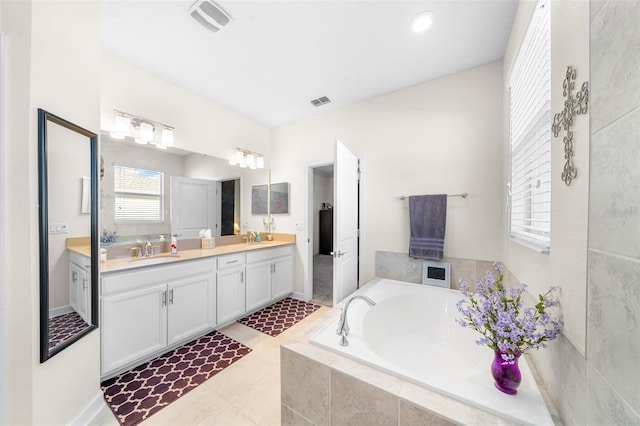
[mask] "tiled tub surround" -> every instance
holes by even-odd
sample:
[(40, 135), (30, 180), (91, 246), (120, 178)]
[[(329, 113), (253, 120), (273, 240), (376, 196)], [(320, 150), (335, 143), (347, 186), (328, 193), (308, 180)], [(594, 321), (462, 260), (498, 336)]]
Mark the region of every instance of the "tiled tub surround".
[[(302, 341), (281, 347), (282, 424), (335, 424), (399, 425), (420, 424), (465, 424), (484, 425), (523, 424), (477, 408), (456, 398), (420, 385), (366, 364), (317, 346), (308, 341)], [(331, 330), (337, 347), (337, 337), (333, 330), (342, 303), (318, 320), (307, 332), (310, 337), (325, 328)], [(490, 356), (486, 368), (489, 390), (508, 402), (510, 397), (501, 394), (493, 388), (489, 370)], [(350, 345), (358, 346), (356, 322), (351, 321)], [(534, 387), (533, 378), (524, 367), (524, 383)], [(379, 281), (375, 280), (362, 288), (359, 292), (367, 291)], [(472, 369), (477, 360), (470, 354), (468, 366)], [(305, 392), (300, 392), (299, 383), (305, 383)], [(350, 309), (357, 310), (359, 304), (355, 304)], [(545, 423), (551, 419), (545, 414)]]
[[(405, 282), (421, 284), (422, 280), (422, 273), (423, 259), (417, 259), (409, 257), (407, 253), (401, 253), (385, 251), (375, 251), (375, 276), (379, 278), (386, 278)], [(461, 278), (471, 283), (473, 279), (482, 277), (487, 270), (494, 271), (493, 261), (480, 260), (446, 257), (442, 260), (451, 264), (451, 289), (460, 289), (459, 282)]]

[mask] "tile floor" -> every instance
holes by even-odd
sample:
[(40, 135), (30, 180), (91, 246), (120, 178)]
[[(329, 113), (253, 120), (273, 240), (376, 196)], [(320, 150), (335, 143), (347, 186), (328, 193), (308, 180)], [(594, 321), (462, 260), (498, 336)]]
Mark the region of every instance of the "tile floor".
[[(275, 338), (238, 323), (234, 323), (218, 331), (250, 347), (252, 352), (140, 424), (141, 426), (164, 425), (222, 425), (227, 426), (280, 425), (280, 346), (308, 333), (308, 328), (328, 311), (328, 307), (322, 307)], [(109, 408), (105, 406), (89, 425), (119, 426), (119, 424)]]

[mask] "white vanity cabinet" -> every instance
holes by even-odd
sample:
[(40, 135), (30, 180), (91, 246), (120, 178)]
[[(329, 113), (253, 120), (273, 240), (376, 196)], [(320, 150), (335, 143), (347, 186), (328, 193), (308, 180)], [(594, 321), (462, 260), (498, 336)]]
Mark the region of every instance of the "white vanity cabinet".
[(216, 282), (217, 280), (217, 319), (219, 324), (224, 324), (235, 320), (239, 318), (246, 312), (245, 305), (245, 253), (238, 253), (220, 256), (216, 259), (217, 263)]
[(199, 336), (216, 326), (215, 277), (214, 259), (204, 259), (192, 261), (178, 262), (171, 265), (149, 267), (104, 275), (101, 281), (101, 309), (102, 377), (138, 363), (192, 337)]
[(69, 296), (70, 305), (87, 324), (91, 324), (91, 259), (72, 251), (70, 252), (69, 289)]
[(280, 247), (248, 252), (246, 256), (246, 311), (252, 311), (267, 305), (272, 301), (290, 294), (293, 290), (293, 246)]

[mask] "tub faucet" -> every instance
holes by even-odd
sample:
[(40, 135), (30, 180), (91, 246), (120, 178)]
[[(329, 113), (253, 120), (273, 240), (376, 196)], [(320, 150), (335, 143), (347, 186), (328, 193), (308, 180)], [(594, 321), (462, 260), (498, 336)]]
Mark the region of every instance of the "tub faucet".
[(348, 346), (348, 341), (346, 337), (349, 332), (349, 328), (347, 318), (347, 314), (348, 308), (351, 302), (356, 299), (361, 299), (365, 301), (369, 306), (373, 306), (377, 303), (367, 296), (363, 295), (357, 295), (350, 298), (342, 309), (338, 327), (335, 333), (341, 336), (339, 344), (342, 346)]

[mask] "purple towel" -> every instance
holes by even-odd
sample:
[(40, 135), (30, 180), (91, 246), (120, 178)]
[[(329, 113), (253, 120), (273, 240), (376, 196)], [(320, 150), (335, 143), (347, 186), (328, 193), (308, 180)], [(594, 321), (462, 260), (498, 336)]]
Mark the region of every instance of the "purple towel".
[(438, 194), (435, 195), (409, 196), (410, 223), (410, 231), (409, 256), (415, 258), (443, 260), (447, 204), (447, 194)]

